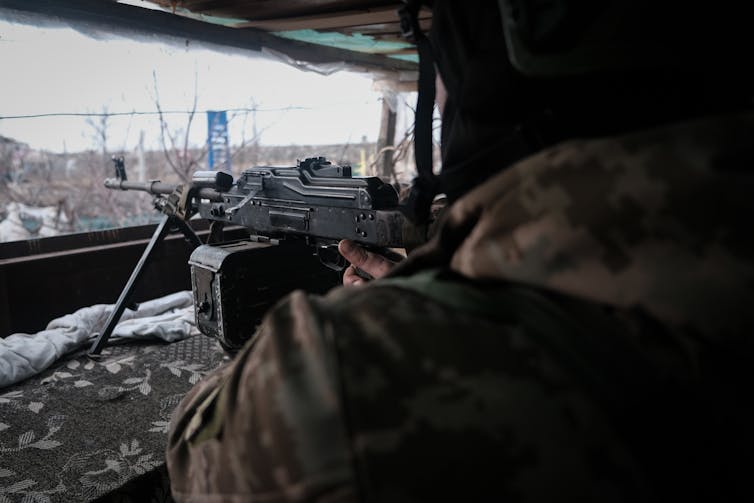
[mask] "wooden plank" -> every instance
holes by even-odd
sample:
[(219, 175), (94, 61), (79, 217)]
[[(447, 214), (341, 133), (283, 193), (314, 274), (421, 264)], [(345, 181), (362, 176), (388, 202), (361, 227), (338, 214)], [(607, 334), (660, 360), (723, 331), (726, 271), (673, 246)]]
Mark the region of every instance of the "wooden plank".
[[(22, 257), (0, 261), (0, 338), (18, 332), (33, 333), (43, 329), (50, 320), (71, 313), (80, 308), (100, 303), (115, 303), (144, 249), (147, 240), (134, 240), (127, 242)], [(181, 235), (174, 234), (167, 237), (157, 248), (134, 294), (134, 299), (139, 302), (191, 287), (188, 260), (192, 250)], [(249, 235), (245, 229), (236, 228), (226, 234), (226, 240), (239, 239)]]
[[(125, 227), (78, 233), (65, 234), (63, 235), (12, 242), (0, 243), (0, 264), (5, 259), (10, 259), (34, 255), (54, 253), (64, 251), (68, 252), (77, 249), (143, 239), (149, 240), (157, 226), (154, 224)], [(209, 225), (206, 220), (195, 220), (190, 223), (196, 232), (208, 230)]]
[[(5, 261), (0, 267), (7, 292), (7, 300), (4, 307), (8, 321), (3, 327), (6, 332), (0, 335), (5, 336), (18, 332), (33, 333), (43, 329), (49, 321), (83, 307), (101, 303), (114, 303), (126, 283), (144, 248), (143, 243), (135, 242), (111, 248), (99, 248), (76, 254), (58, 254), (30, 257), (20, 262)], [(139, 302), (184, 289), (190, 289), (190, 276), (187, 262), (191, 251), (183, 240), (171, 239), (162, 243), (155, 253), (133, 298)]]
[(400, 49), (385, 51), (380, 54), (391, 55), (413, 55), (417, 54), (417, 52), (416, 48), (411, 47), (409, 48)]
[[(361, 11), (386, 7), (400, 8), (402, 0), (258, 0), (248, 0), (244, 1), (232, 0), (181, 0), (177, 5), (190, 11), (196, 13), (253, 20), (266, 20), (299, 17), (323, 14), (334, 14), (346, 11)], [(156, 0), (167, 8), (171, 8), (171, 0)]]
[(361, 11), (326, 14), (267, 20), (250, 21), (239, 25), (241, 27), (253, 27), (269, 31), (286, 31), (306, 29), (323, 30), (329, 30), (338, 28), (355, 27), (398, 22), (399, 18), (395, 7)]
[[(361, 26), (356, 28), (350, 28), (348, 27), (335, 30), (343, 33), (350, 34), (354, 32), (357, 32), (364, 35), (369, 35), (379, 39), (394, 38), (398, 41), (405, 41), (401, 33), (400, 23), (396, 22), (397, 23), (387, 23)], [(428, 18), (420, 20), (420, 26), (425, 33), (428, 32), (431, 27), (431, 18)]]
[(389, 108), (387, 97), (383, 95), (382, 104), (382, 113), (380, 130), (377, 144), (378, 154), (380, 156), (377, 160), (377, 175), (383, 179), (392, 181), (394, 179), (393, 160), (393, 152), (392, 148), (394, 145), (397, 114)]

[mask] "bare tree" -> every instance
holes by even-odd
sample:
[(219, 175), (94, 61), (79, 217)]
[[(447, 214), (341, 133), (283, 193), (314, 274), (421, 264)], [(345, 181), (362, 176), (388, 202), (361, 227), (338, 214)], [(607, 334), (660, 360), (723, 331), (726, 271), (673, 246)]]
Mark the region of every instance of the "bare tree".
[[(260, 129), (257, 120), (257, 114), (260, 104), (252, 97), (249, 106), (241, 112), (237, 112), (232, 115), (228, 121), (229, 127), (240, 116), (244, 117), (241, 126), (241, 140), (240, 144), (236, 146), (232, 146), (231, 160), (232, 164), (244, 167), (255, 166), (260, 162), (260, 146), (262, 134), (268, 129), (278, 123), (288, 110), (281, 110), (279, 116), (276, 120), (267, 122), (267, 125)], [(247, 136), (247, 132), (249, 128), (248, 121), (250, 115), (251, 117), (251, 136)]]
[(91, 130), (90, 137), (93, 143), (101, 153), (102, 157), (103, 165), (107, 162), (108, 153), (107, 149), (108, 143), (108, 133), (110, 122), (110, 118), (107, 106), (102, 106), (101, 113), (87, 117), (85, 121)]
[[(93, 149), (75, 157), (76, 171), (73, 176), (62, 182), (61, 190), (64, 194), (63, 201), (57, 201), (60, 214), (65, 214), (70, 225), (75, 228), (89, 228), (89, 224), (98, 226), (108, 223), (115, 226), (124, 226), (132, 223), (137, 216), (144, 212), (144, 208), (149, 208), (148, 199), (141, 194), (123, 193), (106, 189), (103, 184), (104, 179), (113, 176), (113, 154), (108, 145), (111, 141), (111, 123), (107, 108), (103, 107), (101, 113), (94, 115), (86, 120)], [(124, 155), (125, 142), (119, 154)]]
[[(413, 145), (414, 131), (413, 125), (404, 134), (403, 138), (396, 145), (388, 145), (379, 149), (368, 167), (368, 171), (371, 176), (379, 176), (389, 178), (394, 183), (405, 182), (403, 174), (396, 171), (396, 166), (410, 154)], [(384, 154), (391, 154), (389, 156)]]
[(198, 150), (191, 149), (189, 145), (190, 133), (198, 102), (198, 78), (195, 71), (193, 103), (184, 128), (170, 129), (161, 105), (158, 87), (157, 74), (153, 70), (154, 101), (158, 114), (160, 125), (160, 141), (167, 164), (183, 183), (188, 183), (194, 170), (198, 168), (207, 153), (208, 149), (206, 144)]

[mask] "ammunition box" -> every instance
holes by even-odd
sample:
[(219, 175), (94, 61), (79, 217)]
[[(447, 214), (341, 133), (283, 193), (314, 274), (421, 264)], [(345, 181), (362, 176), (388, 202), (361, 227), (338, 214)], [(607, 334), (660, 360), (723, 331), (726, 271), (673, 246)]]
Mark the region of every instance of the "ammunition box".
[(196, 324), (202, 334), (216, 338), (226, 350), (233, 352), (239, 349), (252, 337), (264, 314), (271, 306), (291, 291), (301, 289), (311, 293), (324, 293), (341, 282), (338, 273), (324, 266), (317, 258), (312, 247), (301, 240), (264, 242), (242, 241), (217, 245), (203, 245), (194, 250), (189, 260), (195, 309)]

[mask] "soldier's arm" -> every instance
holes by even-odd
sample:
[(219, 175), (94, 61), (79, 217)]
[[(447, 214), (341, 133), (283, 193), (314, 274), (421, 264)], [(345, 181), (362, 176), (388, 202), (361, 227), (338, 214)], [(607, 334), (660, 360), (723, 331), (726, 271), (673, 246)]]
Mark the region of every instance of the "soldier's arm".
[(203, 380), (186, 396), (174, 414), (170, 429), (167, 456), (173, 494), (178, 501), (332, 501), (350, 501), (354, 499), (353, 478), (341, 408), (331, 336), (325, 332), (305, 293), (296, 292), (271, 310), (259, 331), (231, 363)]
[(336, 289), (323, 298), (295, 292), (268, 313), (261, 329), (230, 365), (203, 380), (181, 403), (171, 423), (167, 456), (173, 492), (178, 501), (355, 501), (363, 491), (374, 501), (488, 501), (492, 498), (544, 501), (615, 501), (615, 495), (630, 495), (629, 501), (645, 501), (648, 489), (628, 446), (617, 437), (608, 419), (555, 355), (517, 323), (496, 322), (455, 309), (396, 283), (378, 282), (360, 289)]

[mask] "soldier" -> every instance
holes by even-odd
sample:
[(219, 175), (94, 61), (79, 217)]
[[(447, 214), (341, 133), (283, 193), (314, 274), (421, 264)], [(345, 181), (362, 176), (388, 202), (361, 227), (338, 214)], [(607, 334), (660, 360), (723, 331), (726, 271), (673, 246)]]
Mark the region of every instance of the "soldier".
[[(751, 396), (754, 314), (754, 245), (751, 238), (754, 144), (751, 77), (745, 72), (735, 23), (746, 18), (721, 9), (675, 11), (649, 2), (458, 2), (434, 1), (431, 39), (437, 68), (448, 94), (443, 111), (443, 171), (437, 185), (452, 203), (432, 240), (395, 268), (349, 243), (342, 243), (342, 253), (381, 280), (334, 290), (322, 298), (296, 291), (269, 312), (258, 332), (231, 363), (202, 380), (184, 399), (171, 421), (167, 458), (174, 498), (180, 501), (690, 501), (752, 501), (750, 472), (753, 465)], [(722, 39), (713, 31), (718, 22), (729, 28)]]

